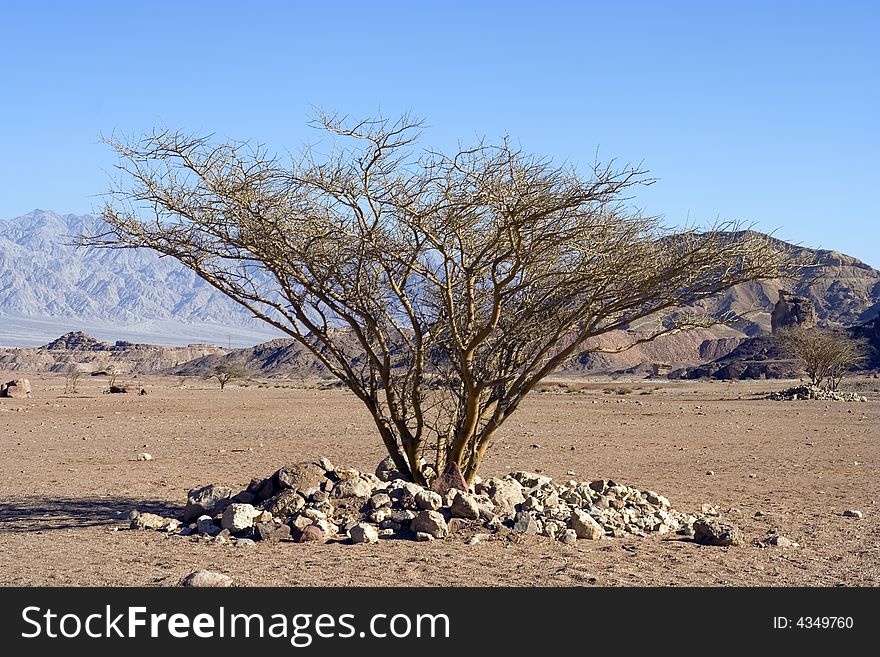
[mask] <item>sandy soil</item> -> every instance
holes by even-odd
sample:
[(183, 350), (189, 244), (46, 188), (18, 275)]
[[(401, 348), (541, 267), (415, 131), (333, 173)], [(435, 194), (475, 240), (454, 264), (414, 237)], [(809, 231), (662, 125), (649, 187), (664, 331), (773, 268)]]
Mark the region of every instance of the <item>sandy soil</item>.
[[(666, 495), (681, 511), (696, 512), (703, 503), (719, 504), (723, 516), (741, 526), (747, 544), (730, 548), (703, 547), (676, 536), (579, 541), (572, 548), (541, 537), (487, 540), (469, 547), (461, 536), (430, 543), (384, 541), (378, 545), (264, 543), (248, 548), (207, 544), (194, 539), (126, 529), (129, 510), (181, 511), (188, 489), (213, 482), (241, 487), (287, 463), (326, 455), (336, 464), (371, 470), (384, 453), (355, 397), (341, 391), (298, 390), (284, 387), (230, 387), (223, 393), (198, 380), (181, 387), (178, 378), (142, 380), (148, 396), (101, 395), (102, 380), (84, 380), (79, 395), (64, 395), (60, 377), (31, 377), (35, 397), (27, 402), (0, 398), (0, 585), (172, 585), (193, 569), (208, 568), (231, 574), (239, 585), (466, 585), (539, 586), (606, 585), (762, 585), (875, 586), (880, 584), (880, 477), (880, 379), (864, 379), (859, 385), (871, 398), (867, 403), (770, 402), (755, 397), (784, 383), (706, 383), (590, 382), (574, 393), (535, 393), (509, 421), (484, 463), (484, 477), (526, 468), (566, 480), (569, 469), (581, 480), (607, 478)], [(757, 544), (773, 529), (801, 545), (796, 548), (761, 547)], [(861, 520), (841, 516), (849, 508), (863, 511)], [(152, 453), (154, 461), (136, 462), (141, 451)]]

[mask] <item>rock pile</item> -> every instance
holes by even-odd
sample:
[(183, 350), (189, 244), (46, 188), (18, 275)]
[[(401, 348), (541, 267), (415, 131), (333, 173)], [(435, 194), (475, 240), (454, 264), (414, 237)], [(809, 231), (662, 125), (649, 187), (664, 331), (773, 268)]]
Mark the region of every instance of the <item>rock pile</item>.
[(809, 400), (835, 401), (854, 402), (867, 402), (867, 398), (856, 393), (836, 391), (822, 388), (812, 385), (804, 385), (770, 393), (766, 399), (778, 401)]
[(445, 496), (405, 480), (384, 461), (377, 469), (378, 475), (334, 466), (325, 457), (314, 462), (304, 462), (285, 467), (264, 479), (255, 479), (239, 493), (216, 483), (189, 491), (183, 521), (146, 514), (132, 514), (131, 528), (155, 529), (185, 536), (203, 536), (220, 543), (234, 541), (238, 545), (250, 545), (255, 541), (291, 540), (299, 542), (338, 540), (369, 544), (387, 538), (429, 541), (470, 530), (471, 545), (488, 536), (477, 531), (512, 532), (545, 536), (569, 544), (578, 540), (677, 532), (692, 535), (697, 517), (677, 512), (666, 498), (652, 491), (643, 491), (607, 480), (554, 482), (549, 476), (527, 472), (515, 472), (504, 477), (479, 480), (467, 491), (452, 488)]

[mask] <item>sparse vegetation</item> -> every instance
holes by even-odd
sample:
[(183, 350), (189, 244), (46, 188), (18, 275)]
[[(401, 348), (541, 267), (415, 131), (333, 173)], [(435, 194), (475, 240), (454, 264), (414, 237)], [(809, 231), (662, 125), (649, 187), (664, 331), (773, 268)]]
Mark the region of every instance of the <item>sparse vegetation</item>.
[(624, 203), (634, 187), (652, 182), (640, 168), (596, 164), (588, 176), (519, 151), (507, 140), (496, 146), (481, 144), (449, 155), (412, 152), (420, 124), (408, 118), (351, 122), (322, 114), (317, 122), (341, 143), (327, 155), (311, 149), (289, 169), (262, 149), (243, 143), (212, 144), (206, 139), (163, 130), (134, 142), (113, 142), (127, 183), (116, 189), (103, 214), (111, 232), (83, 242), (116, 248), (147, 247), (176, 259), (264, 321), (294, 337), (365, 404), (397, 469), (420, 484), (444, 474), (444, 481), (471, 483), (496, 432), (540, 381), (571, 359), (589, 351), (617, 352), (683, 329), (717, 323), (717, 319), (679, 312), (632, 336), (632, 343), (611, 348), (596, 339), (664, 311), (708, 298), (739, 283), (778, 276), (786, 258), (767, 237), (727, 224), (672, 233)]
[(798, 327), (792, 327), (780, 332), (779, 339), (789, 352), (802, 363), (812, 385), (833, 390), (837, 390), (842, 380), (850, 370), (864, 358), (864, 344), (842, 331), (826, 328), (815, 328), (805, 329)]
[(243, 379), (247, 378), (248, 374), (247, 370), (239, 366), (228, 364), (224, 364), (216, 366), (205, 378), (216, 379), (220, 386), (221, 391), (225, 390), (226, 385), (231, 381), (237, 379)]
[(64, 373), (65, 385), (64, 394), (78, 394), (78, 384), (82, 374), (81, 370), (74, 365), (67, 367)]

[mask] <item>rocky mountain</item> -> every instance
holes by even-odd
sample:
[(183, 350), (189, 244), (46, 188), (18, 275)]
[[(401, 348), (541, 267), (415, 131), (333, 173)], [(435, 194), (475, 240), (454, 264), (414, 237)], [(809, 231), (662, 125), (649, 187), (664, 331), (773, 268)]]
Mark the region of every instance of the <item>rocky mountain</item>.
[(101, 233), (103, 222), (93, 216), (59, 215), (49, 211), (36, 210), (20, 217), (0, 223), (0, 345), (32, 346), (71, 328), (99, 328), (102, 334), (113, 339), (146, 340), (167, 344), (179, 344), (201, 339), (226, 344), (234, 335), (236, 344), (253, 344), (277, 335), (194, 274), (170, 258), (161, 258), (149, 250), (120, 249), (116, 250), (70, 246), (76, 235)]
[(82, 332), (71, 332), (37, 348), (0, 349), (0, 370), (31, 372), (66, 372), (72, 370), (88, 373), (111, 369), (116, 369), (125, 374), (153, 374), (175, 369), (184, 363), (210, 355), (225, 354), (226, 350), (207, 344), (192, 344), (180, 347), (171, 347), (118, 341), (112, 344), (100, 341)]

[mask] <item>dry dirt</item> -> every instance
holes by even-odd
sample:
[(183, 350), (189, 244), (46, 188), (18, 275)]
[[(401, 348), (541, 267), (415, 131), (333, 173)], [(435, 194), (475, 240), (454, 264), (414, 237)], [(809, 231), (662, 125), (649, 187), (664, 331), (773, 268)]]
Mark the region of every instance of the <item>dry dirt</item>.
[[(182, 387), (178, 379), (144, 379), (147, 396), (100, 395), (104, 380), (81, 380), (79, 395), (65, 395), (59, 376), (31, 377), (35, 398), (25, 401), (0, 399), (0, 585), (172, 585), (192, 570), (208, 568), (232, 575), (238, 585), (357, 585), (620, 586), (745, 585), (876, 586), (880, 581), (880, 480), (877, 476), (880, 436), (880, 379), (862, 379), (868, 403), (770, 402), (755, 397), (785, 383), (705, 383), (593, 382), (577, 384), (578, 392), (536, 392), (508, 422), (484, 463), (484, 477), (526, 468), (564, 479), (606, 478), (666, 495), (677, 509), (695, 513), (703, 503), (719, 504), (723, 516), (743, 528), (747, 544), (732, 548), (704, 547), (677, 536), (579, 541), (572, 548), (545, 538), (526, 536), (467, 545), (461, 537), (427, 543), (384, 541), (377, 545), (265, 543), (246, 548), (208, 544), (194, 539), (126, 529), (130, 510), (180, 511), (190, 488), (214, 482), (241, 488), (284, 464), (326, 455), (336, 464), (371, 470), (384, 453), (355, 397), (340, 390), (299, 390), (282, 387), (230, 387), (223, 393), (199, 380)], [(801, 545), (796, 548), (762, 547), (757, 544), (773, 529)], [(842, 517), (845, 509), (862, 510), (862, 519)], [(134, 460), (144, 450), (154, 455), (152, 462)]]

